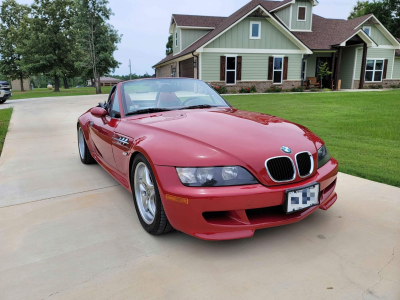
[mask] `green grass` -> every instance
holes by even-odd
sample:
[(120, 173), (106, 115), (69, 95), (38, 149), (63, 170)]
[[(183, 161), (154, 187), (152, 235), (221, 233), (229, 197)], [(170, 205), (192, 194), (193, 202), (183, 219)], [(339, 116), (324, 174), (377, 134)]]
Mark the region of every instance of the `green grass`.
[[(43, 88), (37, 89), (36, 87), (32, 92), (31, 90), (23, 92), (17, 91), (13, 91), (13, 97), (8, 101), (14, 100), (32, 98), (53, 97), (70, 96), (91, 95), (95, 95), (95, 89), (90, 87), (84, 88), (76, 88), (64, 89), (60, 89), (60, 92), (55, 93), (54, 91)], [(102, 87), (102, 94), (109, 94), (111, 87)]]
[(235, 107), (244, 110), (265, 113), (281, 117), (290, 121), (304, 125), (322, 138), (325, 142), (330, 152), (340, 163), (340, 171), (352, 175), (395, 186), (400, 187), (400, 90), (382, 92), (338, 93), (294, 94), (248, 95), (228, 96), (224, 97)]
[(12, 113), (13, 108), (8, 108), (10, 109), (4, 109), (0, 110), (0, 154), (1, 154), (5, 139), (8, 129), (8, 128)]

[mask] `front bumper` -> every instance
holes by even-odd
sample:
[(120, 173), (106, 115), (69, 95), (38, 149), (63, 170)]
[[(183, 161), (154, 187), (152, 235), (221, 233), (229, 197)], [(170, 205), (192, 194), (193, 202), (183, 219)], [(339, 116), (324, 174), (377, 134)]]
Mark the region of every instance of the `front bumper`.
[[(338, 168), (338, 162), (332, 158), (326, 165), (319, 169), (315, 175), (301, 182), (279, 186), (267, 187), (260, 184), (245, 186), (196, 188), (183, 186), (179, 180), (175, 168), (162, 166), (155, 166), (160, 194), (166, 214), (172, 226), (178, 230), (201, 239), (210, 240), (226, 240), (252, 237), (257, 229), (286, 225), (300, 221), (318, 209), (328, 210), (338, 199), (335, 191)], [(301, 188), (316, 182), (320, 183), (321, 196), (320, 205), (292, 214), (287, 215), (283, 209), (285, 198), (285, 192), (290, 189)], [(166, 199), (166, 194), (189, 199), (188, 204), (177, 203)]]
[(0, 91), (0, 100), (7, 100), (12, 97), (12, 92), (4, 91)]

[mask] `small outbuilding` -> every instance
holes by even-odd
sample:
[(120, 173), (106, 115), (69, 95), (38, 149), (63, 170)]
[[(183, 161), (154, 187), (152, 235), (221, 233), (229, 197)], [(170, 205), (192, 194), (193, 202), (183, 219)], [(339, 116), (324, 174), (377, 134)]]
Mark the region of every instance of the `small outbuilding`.
[[(119, 83), (123, 81), (121, 80), (116, 78), (108, 77), (100, 77), (100, 80), (101, 86), (113, 86), (118, 84)], [(92, 84), (91, 80), (88, 80), (88, 86), (92, 86)]]

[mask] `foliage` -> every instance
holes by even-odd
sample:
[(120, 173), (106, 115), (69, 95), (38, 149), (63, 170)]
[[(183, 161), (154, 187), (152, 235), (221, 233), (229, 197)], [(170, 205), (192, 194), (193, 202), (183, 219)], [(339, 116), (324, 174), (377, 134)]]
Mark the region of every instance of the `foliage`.
[(24, 91), (23, 83), (23, 79), (29, 75), (24, 66), (22, 59), (23, 55), (22, 54), (23, 44), (27, 36), (27, 22), (30, 9), (27, 5), (20, 5), (14, 0), (4, 0), (1, 5), (0, 10), (0, 59), (1, 57), (0, 66), (0, 73), (10, 76), (12, 80), (19, 79), (21, 83), (21, 90)]
[(373, 84), (371, 85), (366, 85), (365, 84), (364, 89), (383, 89), (383, 85), (380, 84), (376, 85), (378, 84)]
[(168, 41), (166, 45), (166, 56), (167, 56), (173, 53), (173, 35), (171, 35), (168, 37)]
[(270, 98), (264, 95), (230, 96), (224, 96), (235, 108), (264, 113), (281, 117), (295, 123), (302, 124), (311, 130), (325, 141), (330, 152), (339, 162), (339, 167), (341, 172), (400, 187), (400, 141), (399, 137), (400, 127), (400, 113), (399, 109), (400, 90), (390, 90), (381, 92), (361, 92), (317, 93), (281, 94)]
[(257, 90), (255, 86), (250, 86), (252, 87), (242, 87), (239, 91), (239, 93), (257, 93)]
[[(80, 68), (91, 70), (91, 78), (97, 79), (98, 83), (101, 76), (115, 70), (121, 64), (113, 58), (113, 53), (118, 49), (116, 44), (120, 43), (122, 37), (108, 22), (112, 13), (111, 9), (107, 7), (109, 0), (75, 0), (76, 8), (76, 16), (74, 20), (74, 27), (78, 34), (79, 38), (79, 44), (82, 55), (82, 59), (75, 64)], [(96, 92), (101, 94), (101, 84), (96, 84)]]
[(301, 86), (297, 86), (299, 87), (293, 87), (291, 90), (291, 92), (304, 92), (304, 88)]
[(393, 89), (399, 89), (400, 88), (400, 84), (398, 85), (391, 85), (389, 86)]
[[(324, 63), (320, 65), (318, 69), (318, 74), (319, 78), (323, 78), (332, 74), (331, 70), (330, 72), (329, 70), (328, 63)], [(321, 84), (321, 90), (323, 87), (321, 82)]]
[[(106, 76), (118, 79), (125, 81), (130, 80), (130, 75), (108, 75)], [(137, 79), (146, 78), (150, 78), (154, 77), (154, 75), (150, 75), (147, 73), (146, 73), (143, 75), (138, 75), (135, 73), (133, 74), (132, 75), (132, 80)]]
[(282, 87), (280, 86), (272, 86), (264, 91), (266, 92), (264, 93), (278, 93), (282, 92)]
[[(92, 95), (96, 92), (94, 88), (90, 87), (77, 88), (73, 87), (69, 89), (60, 88), (60, 92), (56, 93), (46, 88), (35, 88), (33, 91), (31, 90), (25, 92), (13, 91), (13, 95), (11, 99), (9, 99), (7, 103), (13, 100), (25, 99), (30, 98), (41, 98), (52, 97), (73, 96)], [(112, 87), (103, 87), (103, 93), (109, 93)]]
[(13, 109), (11, 108), (7, 109), (4, 109), (0, 110), (0, 154), (1, 154), (5, 139), (11, 117)]
[(400, 0), (384, 0), (364, 1), (359, 0), (354, 7), (348, 18), (351, 19), (363, 16), (369, 14), (374, 14), (379, 20), (389, 31), (395, 37), (400, 37)]
[(227, 88), (224, 86), (215, 86), (215, 87), (213, 86), (214, 89), (217, 93), (222, 94), (227, 94), (228, 92)]

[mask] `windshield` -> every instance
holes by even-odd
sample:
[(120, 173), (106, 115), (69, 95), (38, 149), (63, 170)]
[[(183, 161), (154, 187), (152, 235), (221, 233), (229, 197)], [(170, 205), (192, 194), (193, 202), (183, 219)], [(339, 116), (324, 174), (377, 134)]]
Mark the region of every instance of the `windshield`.
[(230, 107), (223, 98), (204, 82), (198, 80), (188, 79), (153, 79), (149, 80), (142, 80), (127, 82), (122, 85), (123, 104), (125, 111), (125, 115), (131, 115), (136, 113), (156, 111), (172, 110), (196, 108), (221, 107)]

